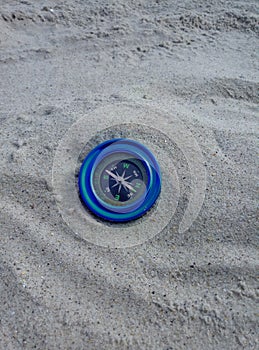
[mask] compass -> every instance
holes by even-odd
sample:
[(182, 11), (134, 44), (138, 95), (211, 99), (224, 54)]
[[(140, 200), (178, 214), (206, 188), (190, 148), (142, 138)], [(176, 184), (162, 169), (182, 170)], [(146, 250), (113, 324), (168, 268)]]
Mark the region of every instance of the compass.
[(123, 222), (132, 220), (138, 218), (148, 211), (155, 203), (160, 193), (161, 187), (161, 176), (159, 166), (154, 156), (148, 148), (140, 143), (133, 140), (120, 138), (122, 139), (114, 139), (103, 142), (93, 149), (86, 157), (81, 165), (78, 182), (80, 195), (83, 202), (91, 212), (105, 220), (116, 222)]

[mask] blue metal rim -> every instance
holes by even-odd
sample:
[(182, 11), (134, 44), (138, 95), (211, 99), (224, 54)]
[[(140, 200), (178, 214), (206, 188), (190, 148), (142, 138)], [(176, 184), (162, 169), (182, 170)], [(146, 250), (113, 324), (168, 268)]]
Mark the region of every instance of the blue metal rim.
[[(154, 156), (147, 147), (136, 141), (128, 139), (116, 138), (102, 143), (96, 147), (86, 156), (80, 169), (78, 182), (80, 197), (89, 210), (99, 217), (106, 220), (116, 222), (126, 222), (140, 217), (145, 213), (153, 206), (159, 195), (161, 190), (161, 175), (159, 166)], [(96, 194), (93, 185), (93, 175), (97, 165), (107, 156), (117, 152), (124, 152), (136, 157), (141, 161), (147, 172), (148, 180), (146, 191), (144, 197), (143, 196), (131, 205), (119, 206), (107, 205), (109, 204), (103, 202)]]

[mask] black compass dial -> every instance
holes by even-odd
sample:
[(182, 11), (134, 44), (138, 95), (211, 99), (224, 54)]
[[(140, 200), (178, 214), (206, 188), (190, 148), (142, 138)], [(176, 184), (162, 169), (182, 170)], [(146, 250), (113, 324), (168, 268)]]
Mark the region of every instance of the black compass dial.
[(109, 156), (98, 165), (94, 173), (93, 182), (96, 193), (103, 201), (113, 205), (118, 206), (130, 204), (134, 201), (139, 199), (144, 194), (145, 194), (147, 182), (147, 173), (142, 161), (126, 154), (121, 153), (115, 155)]

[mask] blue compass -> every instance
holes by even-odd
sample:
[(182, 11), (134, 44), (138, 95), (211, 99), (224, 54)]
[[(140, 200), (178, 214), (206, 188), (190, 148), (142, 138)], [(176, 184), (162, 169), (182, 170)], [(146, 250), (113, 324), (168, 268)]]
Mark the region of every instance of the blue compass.
[(133, 140), (120, 138), (122, 139), (114, 139), (103, 142), (96, 147), (86, 156), (80, 169), (79, 178), (78, 182), (81, 199), (91, 212), (105, 220), (116, 222), (123, 222), (132, 220), (140, 217), (150, 209), (156, 201), (161, 191), (161, 175), (159, 166), (154, 156), (149, 149), (140, 143)]

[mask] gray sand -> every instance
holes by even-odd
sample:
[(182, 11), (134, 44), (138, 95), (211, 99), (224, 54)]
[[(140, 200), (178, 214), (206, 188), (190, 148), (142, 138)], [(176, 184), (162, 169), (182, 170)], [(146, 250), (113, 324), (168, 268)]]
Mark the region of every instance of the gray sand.
[[(0, 349), (16, 349), (134, 349), (162, 350), (177, 349), (256, 349), (258, 345), (258, 285), (256, 277), (258, 262), (256, 219), (256, 200), (258, 89), (258, 1), (185, 0), (181, 1), (148, 0), (107, 2), (94, 0), (32, 1), (2, 0), (0, 8), (0, 76), (1, 168), (0, 321)], [(114, 110), (123, 105), (131, 106), (132, 110), (157, 111), (156, 129), (169, 125), (172, 131), (180, 120), (197, 141), (203, 155), (207, 176), (204, 202), (198, 216), (189, 229), (180, 233), (177, 227), (185, 209), (191, 187), (191, 174), (184, 176), (187, 164), (173, 144), (163, 146), (172, 156), (179, 179), (180, 204), (169, 224), (153, 238), (133, 247), (113, 248), (93, 244), (74, 232), (62, 218), (56, 201), (52, 178), (52, 168), (56, 152), (67, 131), (81, 118), (93, 125), (93, 115), (114, 105)], [(161, 148), (161, 138), (150, 135), (146, 138)], [(110, 231), (112, 226), (102, 225), (103, 233)], [(144, 137), (144, 129), (139, 131), (139, 137)], [(124, 115), (121, 124), (129, 122)], [(152, 225), (146, 216), (146, 225)]]

